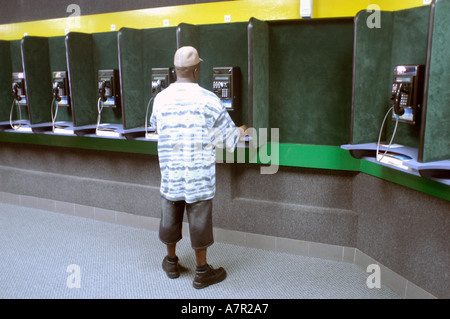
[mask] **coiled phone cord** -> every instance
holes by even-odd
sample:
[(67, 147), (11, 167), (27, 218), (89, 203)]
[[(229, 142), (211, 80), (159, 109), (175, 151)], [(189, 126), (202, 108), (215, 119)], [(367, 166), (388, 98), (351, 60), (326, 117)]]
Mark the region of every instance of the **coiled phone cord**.
[[(21, 128), (22, 127), (21, 120), (22, 122), (22, 117), (20, 105), (17, 102), (16, 104), (16, 99), (14, 99), (11, 107), (10, 114), (10, 125), (12, 129), (17, 130)], [(14, 125), (13, 123), (12, 116), (15, 104), (16, 105), (17, 105), (19, 117), (19, 123), (18, 125)]]
[(97, 121), (97, 125), (96, 130), (98, 130), (100, 125), (101, 119), (101, 115), (103, 108), (103, 101), (102, 103), (101, 97), (99, 97), (97, 105), (98, 113)]
[(148, 132), (148, 116), (149, 108), (151, 104), (152, 100), (153, 102), (154, 97), (151, 97), (151, 98), (148, 103), (146, 111), (145, 122), (145, 132), (146, 136)]
[[(52, 100), (51, 106), (51, 110), (52, 126), (53, 130), (55, 129), (55, 125), (58, 112), (58, 107), (59, 107), (58, 103), (54, 97)], [(53, 111), (53, 107), (56, 102), (55, 114)]]
[(396, 122), (393, 134), (392, 135), (391, 139), (387, 148), (383, 155), (382, 155), (380, 159), (378, 159), (378, 155), (380, 144), (381, 135), (383, 130), (386, 119), (391, 111), (395, 108), (393, 107), (391, 107), (386, 114), (383, 121), (382, 125), (380, 129), (377, 145), (376, 158), (377, 161), (381, 161), (382, 160), (389, 150), (391, 146), (393, 141), (396, 134), (397, 129), (399, 120), (399, 116), (400, 115), (396, 114)]

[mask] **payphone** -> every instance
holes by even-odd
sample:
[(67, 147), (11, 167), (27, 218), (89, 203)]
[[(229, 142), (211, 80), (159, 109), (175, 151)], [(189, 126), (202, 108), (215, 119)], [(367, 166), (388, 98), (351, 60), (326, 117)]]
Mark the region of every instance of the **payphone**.
[(115, 69), (110, 69), (106, 70), (98, 70), (98, 91), (99, 97), (104, 107), (110, 107), (115, 108), (120, 106), (120, 84), (119, 71)]
[(156, 96), (157, 94), (166, 88), (172, 83), (176, 81), (176, 75), (175, 71), (173, 67), (169, 67), (171, 68), (152, 68), (152, 97)]
[[(17, 130), (21, 128), (23, 120), (22, 119), (22, 112), (21, 110), (23, 106), (27, 107), (26, 87), (25, 83), (24, 74), (23, 72), (12, 72), (12, 88), (13, 100), (10, 112), (10, 125), (12, 129)], [(17, 125), (14, 124), (13, 115), (15, 107), (16, 106), (18, 118)]]
[(26, 106), (27, 104), (26, 92), (24, 74), (23, 72), (16, 72), (12, 73), (12, 93), (17, 104), (19, 105)]
[(151, 78), (152, 82), (151, 93), (151, 97), (147, 105), (146, 111), (144, 128), (145, 130), (145, 138), (151, 138), (154, 134), (148, 131), (154, 132), (154, 129), (149, 129), (148, 124), (149, 111), (155, 96), (166, 88), (172, 83), (176, 82), (176, 73), (174, 67), (170, 67), (166, 68), (152, 68), (152, 73)]
[(97, 120), (96, 133), (99, 135), (112, 130), (110, 128), (106, 127), (100, 129), (101, 119), (101, 114), (104, 107), (112, 108), (116, 109), (120, 109), (120, 84), (119, 71), (116, 69), (108, 69), (104, 70), (98, 70), (98, 96), (99, 96), (97, 104), (98, 113)]
[(241, 75), (239, 67), (233, 66), (235, 67), (213, 67), (213, 91), (221, 100), (224, 106), (229, 113), (231, 117), (235, 123), (240, 123), (241, 107)]
[(67, 133), (69, 134), (74, 133), (70, 130), (66, 130), (65, 125), (61, 126), (63, 123), (56, 124), (57, 120), (58, 113), (59, 107), (63, 107), (70, 108), (70, 98), (69, 89), (68, 76), (67, 71), (53, 71), (52, 74), (52, 93), (53, 97), (51, 107), (52, 130), (56, 133)]
[(67, 72), (65, 71), (56, 71), (52, 72), (52, 92), (54, 100), (56, 101), (58, 106), (63, 106), (68, 107), (70, 106), (69, 95), (69, 87), (67, 77)]
[[(388, 153), (394, 140), (397, 130), (399, 122), (413, 125), (419, 122), (419, 117), (423, 99), (424, 81), (424, 65), (395, 65), (391, 90), (390, 105), (391, 106), (385, 116), (381, 126), (378, 138), (376, 154), (377, 161), (381, 162), (383, 161), (388, 162), (391, 156)], [(389, 143), (387, 146), (385, 151), (380, 151), (380, 146), (381, 136), (387, 116), (392, 109), (392, 120), (395, 121), (395, 126)]]
[(403, 123), (414, 124), (418, 123), (419, 111), (421, 108), (422, 104), (424, 84), (424, 65), (397, 65), (394, 69), (394, 73), (391, 94), (391, 105), (394, 110), (392, 117), (395, 121), (398, 114), (398, 121)]
[(213, 67), (213, 91), (222, 101), (224, 105), (227, 110), (232, 111), (239, 109), (240, 105), (240, 71), (239, 67)]

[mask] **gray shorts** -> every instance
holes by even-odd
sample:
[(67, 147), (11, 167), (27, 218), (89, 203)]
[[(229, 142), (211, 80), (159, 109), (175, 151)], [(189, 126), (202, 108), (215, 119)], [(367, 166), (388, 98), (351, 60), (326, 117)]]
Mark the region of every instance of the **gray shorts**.
[(212, 199), (193, 203), (187, 203), (184, 201), (171, 201), (161, 196), (162, 212), (159, 233), (160, 240), (166, 244), (174, 244), (182, 239), (182, 227), (184, 212), (186, 210), (189, 226), (189, 230), (192, 248), (196, 250), (206, 248), (213, 244), (214, 240), (213, 236), (212, 217)]

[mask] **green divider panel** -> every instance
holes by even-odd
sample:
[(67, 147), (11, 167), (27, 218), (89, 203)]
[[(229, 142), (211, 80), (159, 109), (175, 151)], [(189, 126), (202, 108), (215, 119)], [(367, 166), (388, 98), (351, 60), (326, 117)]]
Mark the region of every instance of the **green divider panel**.
[[(96, 33), (92, 34), (93, 45), (94, 75), (96, 79), (98, 74), (98, 70), (105, 69), (115, 69), (119, 70), (118, 38), (117, 32), (104, 32), (102, 33)], [(110, 108), (104, 107), (101, 114), (101, 123), (122, 124), (122, 111), (121, 107)], [(97, 103), (98, 97), (93, 102), (92, 107), (97, 107)], [(97, 91), (97, 80), (96, 81), (95, 87)]]
[(177, 48), (176, 31), (176, 27), (166, 27), (164, 28), (144, 29), (140, 30), (127, 28), (120, 29), (119, 34), (120, 62), (122, 82), (122, 92), (124, 128), (129, 129), (144, 126), (145, 122), (145, 116), (147, 112), (147, 106), (149, 106), (148, 115), (149, 118), (152, 111), (151, 95), (152, 89), (152, 68), (158, 68), (173, 67), (173, 57)]
[[(392, 55), (390, 77), (386, 82), (392, 82), (394, 65), (407, 64), (418, 64), (425, 65), (427, 56), (427, 42), (430, 6), (424, 6), (415, 8), (404, 10), (394, 12), (394, 23), (392, 45)], [(395, 143), (417, 148), (419, 148), (420, 142), (420, 122), (416, 125), (412, 125), (399, 123), (395, 137)], [(395, 125), (395, 121), (390, 120), (387, 123), (387, 133), (389, 139), (393, 132)], [(385, 95), (390, 96), (390, 88)], [(379, 125), (381, 126), (381, 120)]]
[(179, 46), (183, 46), (190, 45), (196, 47), (199, 53), (200, 57), (204, 60), (201, 65), (199, 84), (206, 89), (212, 91), (212, 73), (213, 67), (220, 67), (235, 66), (239, 67), (241, 74), (241, 113), (229, 113), (237, 126), (244, 124), (249, 125), (248, 82), (248, 42), (247, 29), (248, 23), (244, 22), (238, 22), (236, 23), (198, 25), (180, 24), (177, 31), (177, 42)]
[(429, 59), (428, 93), (426, 107), (426, 118), (424, 123), (424, 139), (422, 143), (422, 161), (426, 162), (450, 159), (450, 92), (449, 88), (450, 80), (450, 45), (449, 36), (450, 14), (450, 0), (437, 0), (433, 5), (433, 14), (431, 34), (431, 53)]
[[(200, 50), (200, 36), (199, 27), (195, 25), (183, 23), (180, 23), (177, 29), (177, 48), (179, 48), (185, 46), (192, 46)], [(199, 50), (199, 54), (201, 57), (201, 54)]]
[(430, 6), (424, 6), (415, 8), (397, 11), (394, 12), (394, 24), (392, 50), (392, 65), (405, 64), (426, 64), (428, 27)]
[(72, 104), (72, 111), (74, 126), (94, 125), (97, 120), (97, 109), (96, 102), (98, 98), (97, 87), (97, 76), (94, 71), (93, 48), (93, 42), (92, 35), (75, 32), (70, 32), (66, 37), (67, 59), (68, 63), (70, 87), (70, 92)]
[[(162, 68), (173, 67), (173, 58), (177, 48), (176, 31), (176, 27), (166, 27), (162, 28), (146, 29), (142, 30), (143, 34), (143, 66), (144, 80), (144, 102), (142, 111), (143, 113), (141, 120), (142, 125), (144, 125), (146, 108), (151, 98), (151, 93), (152, 83), (151, 79), (152, 73), (152, 68)], [(148, 117), (150, 117), (152, 110), (153, 103), (150, 104)]]
[(11, 60), (11, 56), (10, 41), (0, 41), (0, 122), (9, 121), (10, 110), (13, 102), (13, 97), (11, 91), (11, 79), (12, 75)]
[(12, 72), (23, 72), (23, 66), (22, 61), (21, 40), (12, 40), (10, 42), (11, 58)]
[(35, 124), (51, 122), (51, 116), (52, 92), (50, 68), (49, 55), (48, 39), (44, 37), (25, 36), (22, 40), (22, 53), (27, 92), (27, 98), (30, 122), (31, 124)]
[(121, 96), (122, 100), (122, 109), (124, 129), (128, 129), (138, 127), (143, 125), (146, 110), (144, 98), (144, 78), (142, 30), (123, 28), (118, 32), (120, 69), (122, 92)]
[(270, 126), (280, 130), (280, 142), (325, 145), (341, 145), (348, 142), (350, 127), (353, 42), (353, 19), (345, 18), (341, 19), (318, 19), (269, 22), (269, 46), (270, 120)]
[[(65, 36), (59, 36), (55, 37), (48, 37), (48, 43), (50, 59), (50, 72), (59, 71), (67, 71), (67, 64), (65, 42)], [(67, 107), (59, 107), (56, 120), (57, 121), (73, 122), (72, 116), (72, 112), (71, 108)]]
[(51, 71), (66, 71), (67, 67), (66, 51), (65, 44), (65, 36), (59, 36), (55, 37), (49, 37), (48, 40), (49, 51), (50, 61), (50, 67)]
[(269, 27), (267, 22), (262, 21), (252, 18), (249, 23), (248, 28), (250, 64), (249, 67), (250, 72), (249, 103), (249, 126), (256, 129), (265, 128), (269, 128), (269, 57)]
[[(14, 40), (10, 41), (10, 48), (11, 68), (12, 68), (11, 72), (23, 72), (22, 54), (21, 45), (21, 40)], [(29, 120), (29, 112), (28, 107), (22, 106), (20, 106), (22, 120)], [(14, 108), (14, 111), (13, 118), (16, 119), (18, 118), (18, 113), (17, 115), (16, 110), (17, 108)], [(11, 85), (12, 75), (11, 73), (10, 82), (10, 87), (11, 89)], [(10, 103), (12, 104), (12, 99), (10, 99)], [(8, 114), (8, 118), (9, 120), (9, 116)]]
[(249, 123), (248, 114), (248, 39), (247, 22), (238, 22), (236, 23), (215, 24), (207, 25), (199, 25), (200, 41), (200, 47), (199, 51), (201, 56), (204, 60), (201, 65), (201, 72), (199, 84), (208, 90), (213, 91), (212, 73), (213, 67), (232, 66), (236, 66), (240, 68), (241, 76), (241, 113), (230, 113), (231, 117), (237, 126)]
[[(108, 32), (89, 34), (70, 32), (66, 38), (66, 44), (71, 85), (72, 111), (75, 126), (91, 125), (96, 124), (98, 112), (98, 70), (105, 69), (115, 69), (119, 70), (118, 45), (117, 32)], [(122, 112), (121, 107), (112, 108), (104, 107), (101, 114), (101, 123), (122, 124)]]
[[(363, 11), (358, 14), (355, 20), (355, 35), (354, 84), (351, 144), (377, 142), (383, 119), (390, 106), (390, 97), (394, 66), (402, 64), (425, 64), (427, 52), (427, 35), (429, 15), (429, 7), (425, 6), (393, 12), (380, 12), (380, 28), (368, 28), (367, 21), (373, 13)], [(394, 142), (400, 144), (412, 147), (419, 148), (420, 132), (420, 123), (415, 126), (399, 122)], [(382, 134), (382, 140), (390, 139), (396, 123), (389, 116)]]
[[(361, 11), (355, 18), (355, 40), (353, 92), (354, 90), (353, 104), (351, 144), (357, 144), (373, 142), (377, 141), (382, 121), (388, 109), (392, 78), (392, 69), (390, 61), (392, 60), (393, 12), (380, 12), (381, 28), (369, 28), (366, 23), (371, 14), (366, 11)], [(384, 141), (385, 134), (382, 137)]]
[[(69, 34), (68, 41), (69, 60), (72, 81), (76, 81), (89, 91), (89, 96), (97, 96), (95, 83), (94, 85), (95, 92), (92, 94), (92, 89), (87, 87), (88, 83), (81, 83), (81, 75), (91, 74), (96, 83), (97, 73), (99, 69), (120, 69), (122, 109), (112, 109), (104, 108), (102, 114), (102, 123), (123, 124), (125, 129), (135, 128), (144, 125), (147, 105), (151, 97), (151, 69), (157, 67), (173, 67), (173, 56), (176, 50), (176, 36), (175, 27), (162, 28), (139, 30), (127, 28), (121, 29), (119, 33), (113, 32), (99, 33), (90, 35), (73, 33)], [(75, 99), (74, 104), (79, 107), (78, 99), (83, 99), (85, 105), (92, 105), (87, 100), (86, 96), (82, 97), (78, 94), (81, 89), (73, 93)], [(76, 126), (93, 124), (93, 115), (91, 119), (80, 123), (76, 120)], [(79, 52), (82, 46), (85, 45), (83, 52)], [(90, 50), (93, 57), (88, 57)], [(81, 62), (88, 60), (87, 65)]]

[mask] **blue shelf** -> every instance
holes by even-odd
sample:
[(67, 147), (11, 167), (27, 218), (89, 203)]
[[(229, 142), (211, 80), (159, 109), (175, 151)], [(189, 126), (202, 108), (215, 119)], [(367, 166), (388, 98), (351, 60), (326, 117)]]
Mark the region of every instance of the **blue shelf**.
[[(342, 149), (350, 151), (352, 156), (359, 159), (364, 159), (375, 163), (411, 174), (433, 180), (450, 186), (450, 160), (445, 160), (433, 162), (422, 163), (417, 161), (418, 155), (418, 149), (393, 143), (389, 149), (387, 154), (400, 155), (409, 158), (401, 162), (403, 168), (398, 166), (378, 161), (376, 158), (377, 147), (377, 143), (365, 143), (363, 144), (346, 144), (341, 146)], [(388, 146), (384, 145), (380, 145), (379, 150), (381, 152), (385, 152)]]

